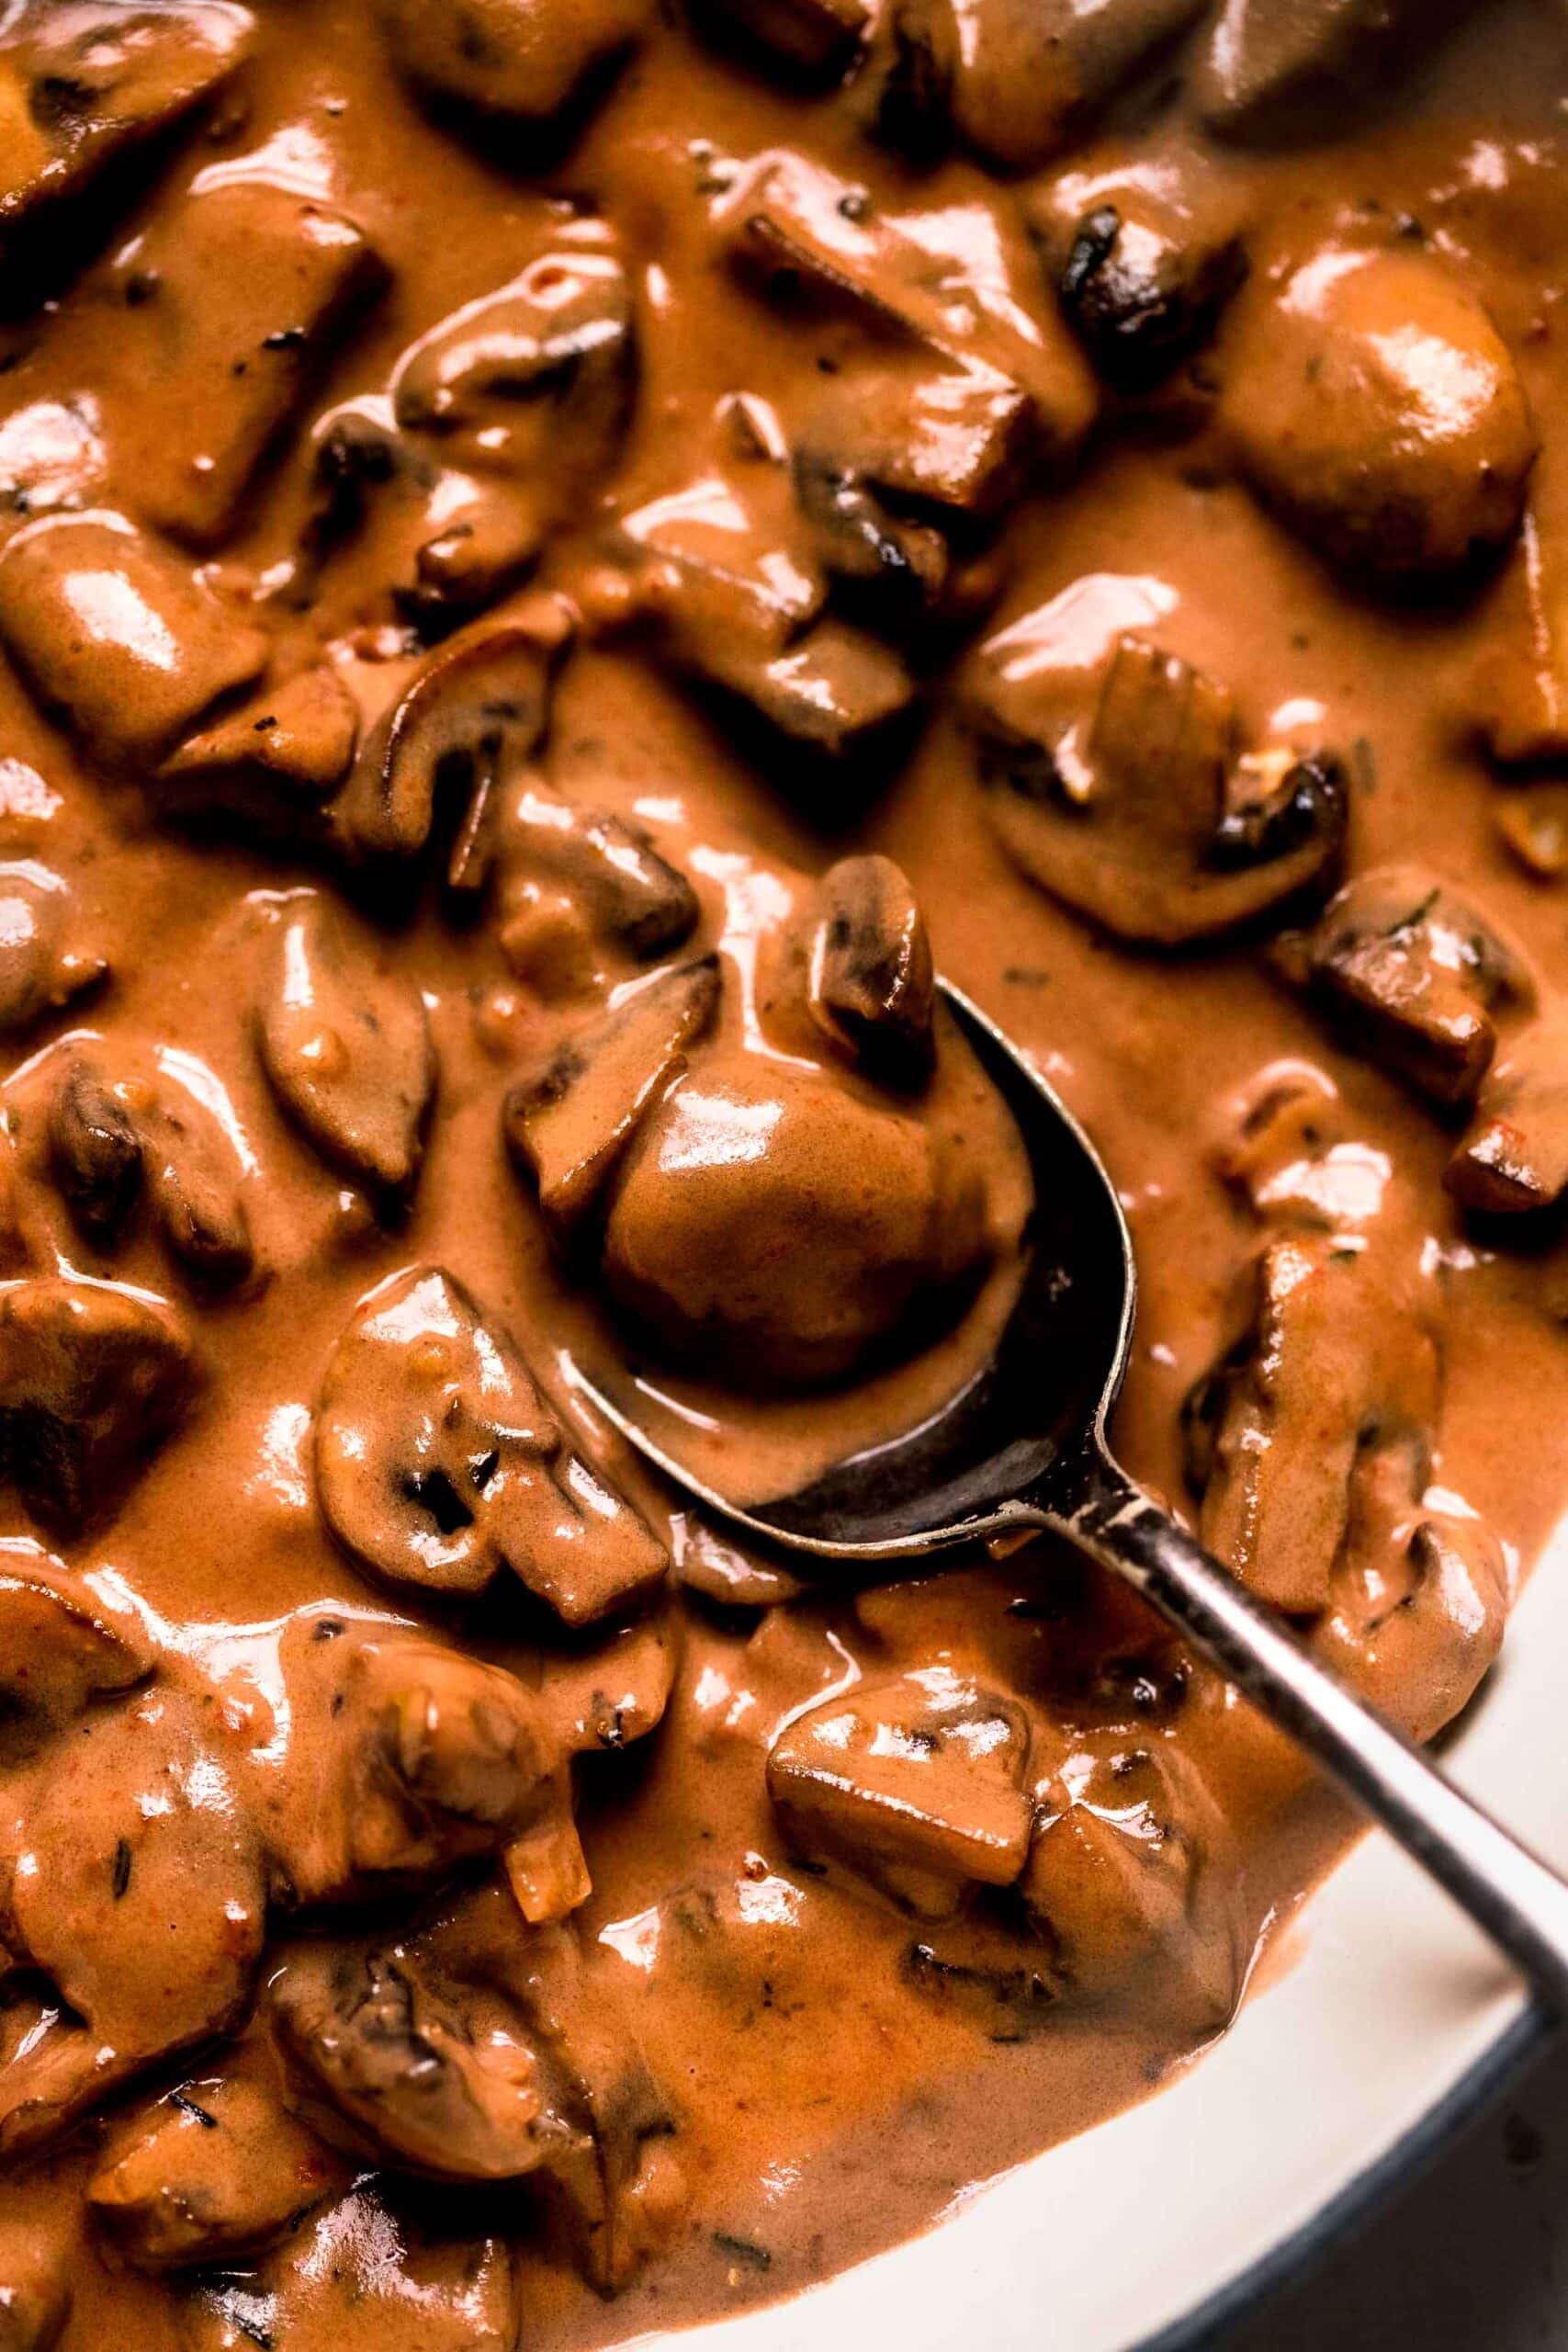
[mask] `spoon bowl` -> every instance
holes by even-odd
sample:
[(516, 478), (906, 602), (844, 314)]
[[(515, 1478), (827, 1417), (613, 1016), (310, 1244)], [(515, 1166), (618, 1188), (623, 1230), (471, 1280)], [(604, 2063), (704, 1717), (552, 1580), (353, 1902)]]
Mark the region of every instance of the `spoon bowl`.
[(1041, 1530), (1062, 1535), (1129, 1584), (1433, 1875), (1516, 1962), (1554, 2015), (1568, 2015), (1568, 1884), (1470, 1801), (1442, 1772), (1314, 1656), (1305, 1643), (1119, 1467), (1109, 1450), (1106, 1427), (1126, 1371), (1135, 1311), (1137, 1277), (1131, 1238), (1111, 1178), (1090, 1140), (1030, 1059), (959, 989), (939, 981), (943, 1002), (1014, 1117), (1029, 1159), (1035, 1196), (1021, 1292), (986, 1365), (940, 1409), (910, 1431), (845, 1458), (795, 1492), (745, 1506), (714, 1489), (652, 1439), (632, 1408), (573, 1364), (575, 1384), (638, 1452), (709, 1513), (770, 1545), (852, 1567), (927, 1556)]

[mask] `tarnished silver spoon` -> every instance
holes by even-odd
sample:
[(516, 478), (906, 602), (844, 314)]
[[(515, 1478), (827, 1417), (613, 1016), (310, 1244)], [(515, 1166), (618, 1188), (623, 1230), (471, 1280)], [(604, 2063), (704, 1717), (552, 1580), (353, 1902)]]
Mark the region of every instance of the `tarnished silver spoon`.
[(1135, 1311), (1136, 1272), (1130, 1234), (1108, 1171), (1073, 1115), (1003, 1034), (958, 989), (942, 982), (945, 1003), (1016, 1118), (1032, 1166), (1037, 1206), (1029, 1267), (1017, 1303), (986, 1368), (942, 1411), (912, 1432), (839, 1463), (802, 1490), (744, 1507), (707, 1486), (654, 1440), (617, 1397), (574, 1366), (585, 1392), (634, 1447), (707, 1510), (743, 1532), (820, 1561), (855, 1566), (937, 1555), (1017, 1532), (1053, 1531), (1122, 1577), (1437, 1879), (1526, 1975), (1553, 2013), (1568, 2015), (1568, 1884), (1469, 1799), (1408, 1740), (1388, 1725), (1119, 1467), (1109, 1449), (1105, 1426), (1124, 1378)]

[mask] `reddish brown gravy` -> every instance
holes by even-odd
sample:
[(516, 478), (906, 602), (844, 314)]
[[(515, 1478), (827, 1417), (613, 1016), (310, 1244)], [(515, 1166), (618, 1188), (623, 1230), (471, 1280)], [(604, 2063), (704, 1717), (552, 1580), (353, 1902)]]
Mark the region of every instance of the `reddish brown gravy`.
[[(965, 2187), (1147, 2095), (1223, 2029), (1264, 1941), (1348, 1834), (1300, 1763), (1122, 1595), (1045, 1546), (860, 1592), (779, 1581), (677, 1510), (574, 1399), (569, 1367), (629, 1351), (660, 1423), (720, 1484), (758, 1496), (930, 1412), (981, 1359), (1014, 1292), (1029, 1188), (1003, 1114), (940, 1021), (930, 1076), (918, 945), (864, 1036), (833, 1022), (829, 865), (877, 852), (908, 877), (937, 964), (1041, 1061), (1115, 1170), (1138, 1249), (1142, 1305), (1117, 1449), (1389, 1711), (1429, 1736), (1469, 1698), (1568, 1487), (1560, 1150), (1568, 593), (1562, 240), (1568, 29), (1528, 6), (1483, 7), (1328, 139), (1218, 87), (1209, 22), (1146, 58), (1112, 25), (1055, 128), (1039, 56), (947, 59), (957, 137), (886, 96), (894, 18), (941, 63), (943, 13), (821, 0), (729, 11), (797, 51), (796, 71), (632, 6), (297, 0), (127, 11), (27, 0), (0, 23), (0, 835), (6, 1132), (0, 1301), (0, 2345), (6, 2347), (604, 2345), (789, 2292), (931, 2222)], [(1182, 349), (1129, 359), (1081, 287), (1145, 215), (1207, 259)], [(621, 1049), (595, 1023), (709, 953), (612, 1145), (541, 1127)], [(985, 502), (948, 481), (987, 435), (941, 407), (954, 383), (1022, 440)], [(886, 1765), (895, 1813), (937, 1756), (964, 1816), (886, 1831), (861, 1802)], [(552, 254), (522, 314), (447, 322)], [(867, 1690), (846, 1815), (822, 1763)], [(747, 174), (773, 149), (818, 175), (803, 199)], [(590, 330), (547, 365), (536, 342), (558, 297)], [(1297, 273), (1348, 252), (1375, 275), (1314, 294)], [(561, 863), (573, 808), (627, 825)], [(936, 493), (899, 481), (919, 413)], [(1207, 843), (1238, 775), (1240, 851)], [(473, 641), (473, 673), (403, 698)], [(247, 405), (250, 368), (302, 371)]]

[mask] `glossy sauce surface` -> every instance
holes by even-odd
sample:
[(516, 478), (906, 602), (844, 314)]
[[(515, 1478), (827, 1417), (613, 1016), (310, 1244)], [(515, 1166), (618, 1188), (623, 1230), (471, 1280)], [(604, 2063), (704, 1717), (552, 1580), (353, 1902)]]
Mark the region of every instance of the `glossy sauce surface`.
[[(1138, 1247), (1142, 1305), (1117, 1451), (1393, 1716), (1430, 1736), (1470, 1699), (1568, 1487), (1563, 831), (1568, 752), (1568, 349), (1562, 310), (1568, 34), (1548, 9), (1478, 9), (1428, 56), (1413, 30), (1380, 108), (1323, 127), (1225, 90), (1213, 23), (1157, 7), (1077, 54), (1063, 117), (999, 103), (1043, 66), (984, 42), (909, 114), (909, 24), (944, 17), (824, 0), (665, 21), (633, 6), (490, 0), (459, 42), (413, 0), (273, 0), (128, 12), (148, 39), (135, 138), (113, 132), (124, 10), (32, 0), (0, 15), (0, 119), (31, 126), (0, 170), (0, 967), (6, 1128), (0, 1249), (0, 2346), (404, 2347), (608, 2344), (787, 2292), (930, 2222), (966, 2186), (1148, 2094), (1224, 2028), (1262, 1950), (1348, 1830), (1292, 1756), (1125, 1598), (1047, 1545), (862, 1590), (808, 1587), (679, 1510), (581, 1405), (570, 1368), (619, 1361), (716, 1484), (761, 1496), (931, 1412), (981, 1361), (1014, 1292), (1033, 1204), (1005, 1114), (927, 997), (932, 960), (1040, 1060), (1114, 1170)], [(1176, 259), (1172, 318), (1130, 334), (1140, 236)]]

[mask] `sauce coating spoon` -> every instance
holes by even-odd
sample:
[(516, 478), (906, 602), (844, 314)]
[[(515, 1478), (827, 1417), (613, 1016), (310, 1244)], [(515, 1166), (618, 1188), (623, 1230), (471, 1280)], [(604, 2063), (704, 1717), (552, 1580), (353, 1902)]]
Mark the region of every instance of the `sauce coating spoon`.
[(937, 984), (948, 1010), (1014, 1116), (1029, 1157), (1037, 1205), (1030, 1261), (1017, 1302), (985, 1369), (919, 1429), (839, 1463), (796, 1492), (744, 1506), (713, 1489), (660, 1446), (615, 1396), (574, 1365), (582, 1390), (635, 1448), (709, 1512), (770, 1544), (852, 1566), (937, 1555), (963, 1545), (1042, 1530), (1063, 1536), (1130, 1585), (1413, 1856), (1513, 1961), (1553, 2014), (1568, 2016), (1568, 1884), (1466, 1796), (1420, 1750), (1360, 1701), (1293, 1633), (1122, 1470), (1110, 1451), (1105, 1428), (1125, 1376), (1135, 1310), (1136, 1270), (1130, 1234), (1112, 1182), (1093, 1145), (1047, 1082), (978, 1008), (948, 982)]

